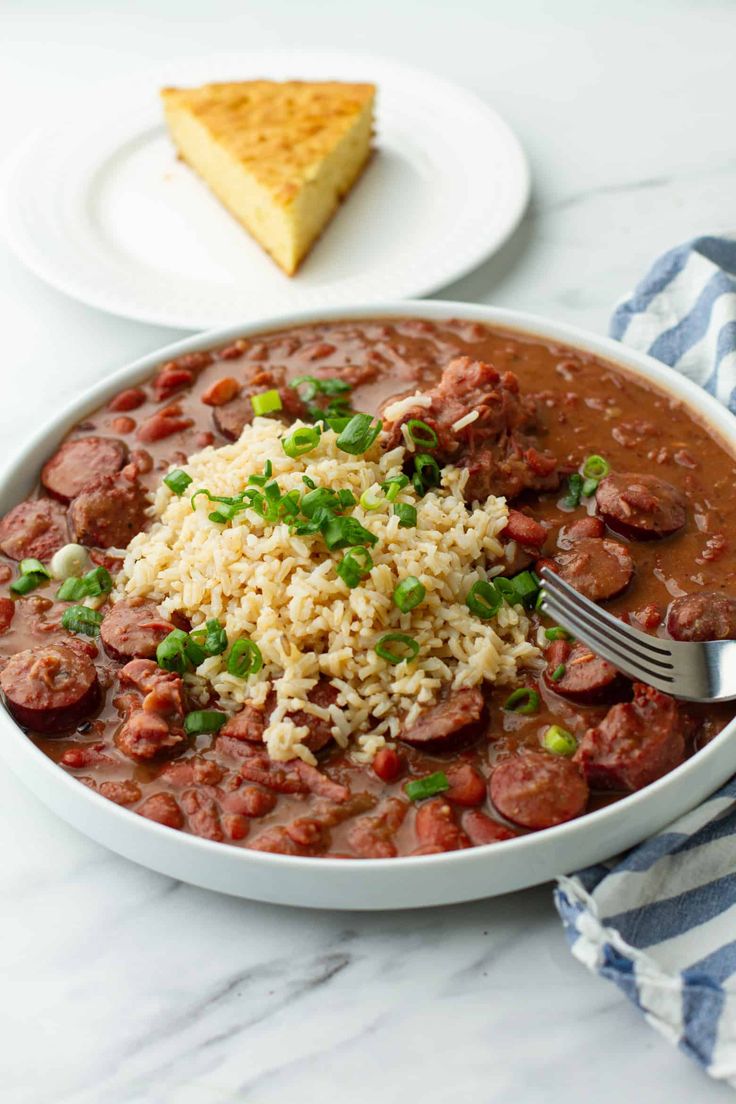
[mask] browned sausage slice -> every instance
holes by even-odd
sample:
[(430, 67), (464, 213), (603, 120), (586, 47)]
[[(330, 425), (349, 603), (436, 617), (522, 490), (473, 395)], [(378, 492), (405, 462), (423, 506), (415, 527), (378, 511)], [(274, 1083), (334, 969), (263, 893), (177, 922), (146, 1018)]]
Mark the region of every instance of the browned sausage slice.
[(401, 731), (398, 738), (405, 743), (427, 750), (444, 750), (471, 742), (480, 734), (485, 714), (485, 703), (482, 693), (476, 688), (459, 690), (446, 700), (423, 712), (410, 727)]
[(35, 731), (52, 734), (69, 730), (92, 713), (99, 703), (100, 691), (96, 669), (88, 656), (62, 644), (31, 648), (18, 653), (9, 660), (0, 675), (0, 685), (5, 695), (9, 710), (20, 724)]
[(599, 726), (589, 729), (585, 734), (574, 757), (582, 769), (590, 785), (595, 789), (633, 791), (642, 788), (676, 767), (685, 757), (684, 723), (674, 699), (638, 682), (634, 687), (634, 701), (614, 705)]
[(145, 511), (147, 504), (145, 489), (138, 483), (114, 475), (101, 477), (88, 485), (73, 499), (69, 508), (69, 519), (74, 539), (84, 545), (103, 548), (116, 547), (124, 548), (135, 534), (141, 531), (146, 521)]
[(587, 784), (579, 768), (571, 760), (542, 752), (529, 752), (501, 761), (493, 771), (490, 782), (490, 796), (495, 807), (506, 819), (522, 827), (533, 830), (548, 828), (572, 819), (584, 812), (589, 796)]
[(591, 704), (614, 701), (625, 696), (629, 683), (609, 662), (593, 653), (587, 646), (580, 643), (570, 644), (564, 641), (555, 641), (546, 652), (547, 664), (543, 676), (546, 686), (558, 694), (572, 701), (582, 704)]
[(676, 532), (685, 525), (687, 514), (685, 497), (677, 487), (655, 476), (632, 473), (615, 473), (600, 480), (596, 493), (596, 501), (599, 514), (610, 528), (626, 537), (637, 540), (646, 540), (666, 537)]
[(36, 558), (43, 561), (47, 560), (69, 540), (65, 509), (57, 502), (48, 498), (25, 500), (7, 513), (0, 521), (0, 550), (10, 558), (19, 561), (25, 558)]
[(64, 442), (54, 455), (42, 468), (41, 481), (45, 489), (53, 496), (66, 503), (78, 495), (85, 486), (96, 478), (114, 474), (122, 468), (127, 458), (127, 447), (120, 439), (91, 436)]
[(100, 637), (105, 650), (110, 657), (122, 662), (135, 658), (151, 658), (155, 656), (157, 647), (172, 630), (174, 626), (163, 617), (154, 603), (139, 597), (124, 599), (111, 606), (106, 613), (100, 627)]
[(605, 536), (605, 526), (600, 518), (591, 515), (587, 515), (577, 519), (561, 529), (558, 535), (558, 547), (568, 549), (574, 542), (584, 538), (601, 538)]
[[(221, 730), (221, 735), (239, 740), (259, 743), (263, 741), (265, 731), (276, 703), (276, 695), (271, 691), (262, 706), (258, 707), (248, 704), (230, 718)], [(309, 731), (303, 741), (304, 745), (314, 752), (321, 750), (332, 740), (332, 722), (305, 711), (300, 710), (286, 715), (295, 725), (308, 727)], [(312, 704), (326, 708), (336, 703), (339, 691), (325, 678), (320, 678), (316, 685), (308, 692), (307, 697)]]
[(736, 639), (736, 599), (720, 592), (704, 592), (697, 594), (686, 595), (674, 600), (668, 608), (666, 627), (670, 636), (677, 640), (686, 641), (700, 641)]
[(592, 601), (605, 601), (623, 592), (629, 585), (634, 573), (634, 563), (626, 547), (617, 541), (590, 537), (575, 540), (569, 549), (554, 556), (559, 569), (559, 575)]

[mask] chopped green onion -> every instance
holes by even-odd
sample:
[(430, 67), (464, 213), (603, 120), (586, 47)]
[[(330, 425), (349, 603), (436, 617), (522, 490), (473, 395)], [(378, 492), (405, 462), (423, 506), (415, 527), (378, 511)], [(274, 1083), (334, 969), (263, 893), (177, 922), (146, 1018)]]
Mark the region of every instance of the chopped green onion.
[(288, 436), (282, 439), (282, 446), (285, 454), (291, 458), (297, 458), (313, 450), (318, 446), (320, 439), (320, 434), (318, 429), (307, 427), (299, 427)]
[(516, 596), (516, 601), (521, 603), (527, 608), (533, 608), (535, 602), (540, 588), (540, 581), (534, 573), (529, 571), (522, 571), (510, 580)]
[(189, 636), (183, 629), (173, 629), (158, 646), (156, 652), (156, 660), (159, 667), (183, 675), (187, 669), (187, 662), (186, 647), (189, 642)]
[(417, 779), (407, 783), (404, 788), (407, 796), (411, 801), (416, 801), (442, 793), (450, 788), (450, 783), (444, 771), (439, 771), (420, 779)]
[(302, 482), (311, 490), (317, 489), (317, 485), (308, 475), (302, 475)]
[(343, 432), (352, 419), (352, 414), (347, 414), (342, 416), (334, 416), (326, 417), (326, 421), (329, 428), (339, 435)]
[(333, 511), (341, 511), (355, 505), (356, 501), (352, 492), (346, 489), (335, 491), (329, 488), (316, 487), (304, 495), (301, 501), (300, 506), (301, 513), (309, 518), (313, 517), (318, 509), (323, 508)]
[(395, 503), (393, 507), (393, 514), (399, 518), (399, 527), (404, 528), (408, 528), (415, 527), (417, 523), (417, 509), (413, 505), (406, 503)]
[(294, 378), (289, 384), (290, 388), (299, 390), (300, 398), (307, 402), (318, 395), (333, 396), (347, 393), (352, 389), (352, 385), (346, 381), (335, 377), (330, 377), (322, 379), (309, 375), (305, 375)]
[(566, 671), (566, 665), (562, 662), (550, 675), (551, 680), (555, 682), (559, 682), (564, 676)]
[(41, 561), (35, 558), (27, 558), (20, 561), (19, 568), (21, 575), (39, 575), (46, 579), (51, 578), (51, 574)]
[(538, 711), (540, 703), (540, 697), (537, 691), (530, 688), (522, 687), (514, 691), (506, 700), (503, 706), (503, 710), (525, 715), (532, 715)]
[(10, 592), (19, 596), (23, 596), (31, 592), (46, 581), (46, 577), (36, 573), (30, 573), (25, 575), (21, 575), (18, 579), (11, 583), (9, 587)]
[(191, 476), (181, 469), (175, 469), (164, 477), (163, 481), (175, 495), (180, 496), (184, 493), (193, 481)]
[(210, 657), (221, 654), (227, 649), (228, 643), (227, 635), (225, 630), (217, 619), (212, 619), (207, 621), (204, 628), (200, 628), (190, 633), (190, 639), (204, 651), (206, 657)]
[(409, 484), (409, 478), (402, 474), (398, 476), (393, 477), (381, 484), (381, 488), (384, 492), (388, 501), (392, 503), (396, 500), (401, 490)]
[(358, 586), (363, 578), (369, 574), (373, 566), (373, 560), (368, 549), (363, 546), (356, 546), (347, 550), (336, 568), (337, 575), (352, 589)]
[(227, 669), (228, 673), (240, 678), (245, 678), (260, 671), (263, 666), (263, 658), (259, 647), (254, 641), (244, 638), (239, 638), (233, 645), (227, 661)]
[(251, 396), (251, 405), (256, 416), (264, 416), (273, 412), (280, 411), (283, 406), (279, 391), (275, 389), (271, 389), (261, 393)]
[(361, 495), (359, 502), (362, 508), (367, 511), (370, 512), (380, 509), (383, 503), (382, 499), (376, 496), (375, 492), (372, 493), (372, 489), (370, 488)]
[(494, 584), (485, 580), (478, 580), (472, 586), (465, 600), (467, 607), (477, 616), (485, 620), (493, 618), (498, 612), (503, 602), (503, 596)]
[(62, 627), (71, 632), (84, 634), (95, 637), (99, 634), (99, 627), (103, 618), (100, 612), (81, 605), (67, 607), (62, 616), (61, 621)]
[(518, 597), (514, 586), (512, 580), (505, 577), (498, 577), (493, 580), (493, 585), (507, 602), (512, 605), (518, 602)]
[(409, 436), (413, 443), (420, 448), (425, 449), (432, 449), (436, 447), (438, 443), (438, 438), (436, 433), (426, 422), (416, 419), (411, 419), (406, 423)]
[(378, 539), (375, 535), (365, 528), (353, 517), (333, 517), (329, 518), (321, 529), (322, 535), (329, 550), (333, 551), (350, 546), (363, 545), (374, 545)]
[(610, 465), (603, 457), (597, 454), (593, 454), (586, 459), (583, 465), (582, 473), (585, 478), (599, 480), (609, 474), (610, 470)]
[(227, 721), (227, 715), (222, 712), (210, 710), (188, 712), (184, 720), (184, 730), (189, 735), (207, 734), (217, 732)]
[(414, 458), (414, 474), (412, 482), (418, 494), (422, 495), (429, 489), (440, 485), (441, 477), (439, 465), (433, 457), (425, 453), (418, 453)]
[(393, 602), (404, 614), (413, 609), (422, 602), (426, 594), (426, 589), (422, 582), (414, 576), (410, 575), (403, 579), (396, 587), (393, 594)]
[(28, 594), (51, 578), (49, 570), (37, 558), (27, 558), (20, 561), (19, 565), (20, 577), (10, 584), (9, 591), (14, 594), (21, 596)]
[(100, 595), (112, 591), (112, 579), (108, 571), (103, 566), (98, 566), (80, 578), (70, 577), (65, 580), (57, 592), (57, 599), (61, 601), (77, 601), (81, 598)]
[(583, 483), (581, 490), (581, 495), (584, 497), (591, 497), (597, 489), (599, 480), (594, 478), (588, 478)]
[[(397, 632), (385, 634), (375, 646), (375, 652), (381, 658), (393, 665), (397, 665), (405, 661), (413, 660), (419, 653), (419, 644), (408, 634)], [(407, 654), (403, 654), (399, 651), (388, 648), (390, 644), (400, 645), (407, 650)]]
[(542, 741), (544, 747), (553, 754), (561, 756), (569, 757), (573, 755), (577, 749), (577, 741), (571, 732), (556, 724), (551, 724), (545, 731)]
[(568, 479), (568, 492), (562, 501), (563, 506), (571, 509), (577, 507), (580, 503), (584, 481), (582, 476), (578, 473), (572, 473)]
[(571, 634), (561, 626), (552, 626), (554, 627), (547, 628), (544, 633), (546, 639), (552, 641), (560, 639), (565, 640), (569, 640), (573, 639)]
[(374, 420), (371, 415), (359, 413), (353, 416), (338, 436), (336, 443), (339, 449), (351, 455), (359, 455), (364, 453), (369, 449), (380, 433), (382, 428), (382, 423), (380, 419)]

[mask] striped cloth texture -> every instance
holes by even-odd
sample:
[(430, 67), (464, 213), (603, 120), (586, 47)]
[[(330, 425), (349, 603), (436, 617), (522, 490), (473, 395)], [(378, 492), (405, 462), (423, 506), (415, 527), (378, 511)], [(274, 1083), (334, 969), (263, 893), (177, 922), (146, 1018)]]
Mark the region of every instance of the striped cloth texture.
[[(736, 777), (711, 798), (648, 841), (617, 858), (558, 880), (555, 899), (573, 955), (592, 971), (615, 983), (641, 1011), (648, 1022), (713, 1076), (736, 1088)], [(634, 292), (615, 309), (610, 335), (659, 359), (700, 384), (736, 414), (736, 233), (699, 237), (669, 251), (656, 262)]]

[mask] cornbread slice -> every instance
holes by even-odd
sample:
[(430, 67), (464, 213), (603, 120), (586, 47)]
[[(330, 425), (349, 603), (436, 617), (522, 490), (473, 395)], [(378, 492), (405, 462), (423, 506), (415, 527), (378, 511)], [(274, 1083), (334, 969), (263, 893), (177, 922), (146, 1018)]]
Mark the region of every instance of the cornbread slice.
[(203, 179), (219, 199), (288, 274), (293, 274), (360, 174), (370, 154), (375, 85), (349, 83), (257, 80), (231, 83), (215, 83), (192, 89), (164, 88), (161, 93), (167, 126), (180, 155)]

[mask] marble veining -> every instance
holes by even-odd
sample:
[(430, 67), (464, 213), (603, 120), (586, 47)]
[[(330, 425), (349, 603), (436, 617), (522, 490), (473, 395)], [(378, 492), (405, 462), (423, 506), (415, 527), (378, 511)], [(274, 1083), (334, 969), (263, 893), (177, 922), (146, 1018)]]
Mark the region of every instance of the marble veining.
[[(448, 1104), (558, 1104), (573, 1099), (606, 1104), (704, 1104), (733, 1097), (653, 1032), (615, 988), (583, 971), (567, 950), (547, 886), (488, 901), (433, 910), (369, 915), (286, 909), (220, 896), (157, 875), (111, 854), (55, 818), (0, 768), (0, 1101), (4, 1104), (290, 1104)], [(0, 96), (14, 109), (0, 114), (1, 149), (11, 148), (64, 97), (93, 96), (113, 81), (180, 54), (299, 42), (388, 52), (466, 83), (501, 109), (530, 152), (534, 197), (520, 230), (494, 258), (440, 295), (535, 310), (604, 333), (612, 307), (660, 252), (696, 233), (732, 226), (736, 171), (732, 118), (734, 8), (712, 0), (591, 5), (579, 0), (551, 6), (532, 1), (464, 0), (452, 5), (416, 0), (374, 0), (368, 20), (357, 6), (272, 0), (267, 6), (217, 0), (205, 6), (156, 0), (147, 5), (55, 5), (52, 0), (27, 0), (4, 11), (0, 45)], [(60, 406), (107, 371), (178, 336), (172, 330), (115, 319), (65, 298), (22, 269), (0, 244), (0, 303), (3, 326), (1, 461)]]

